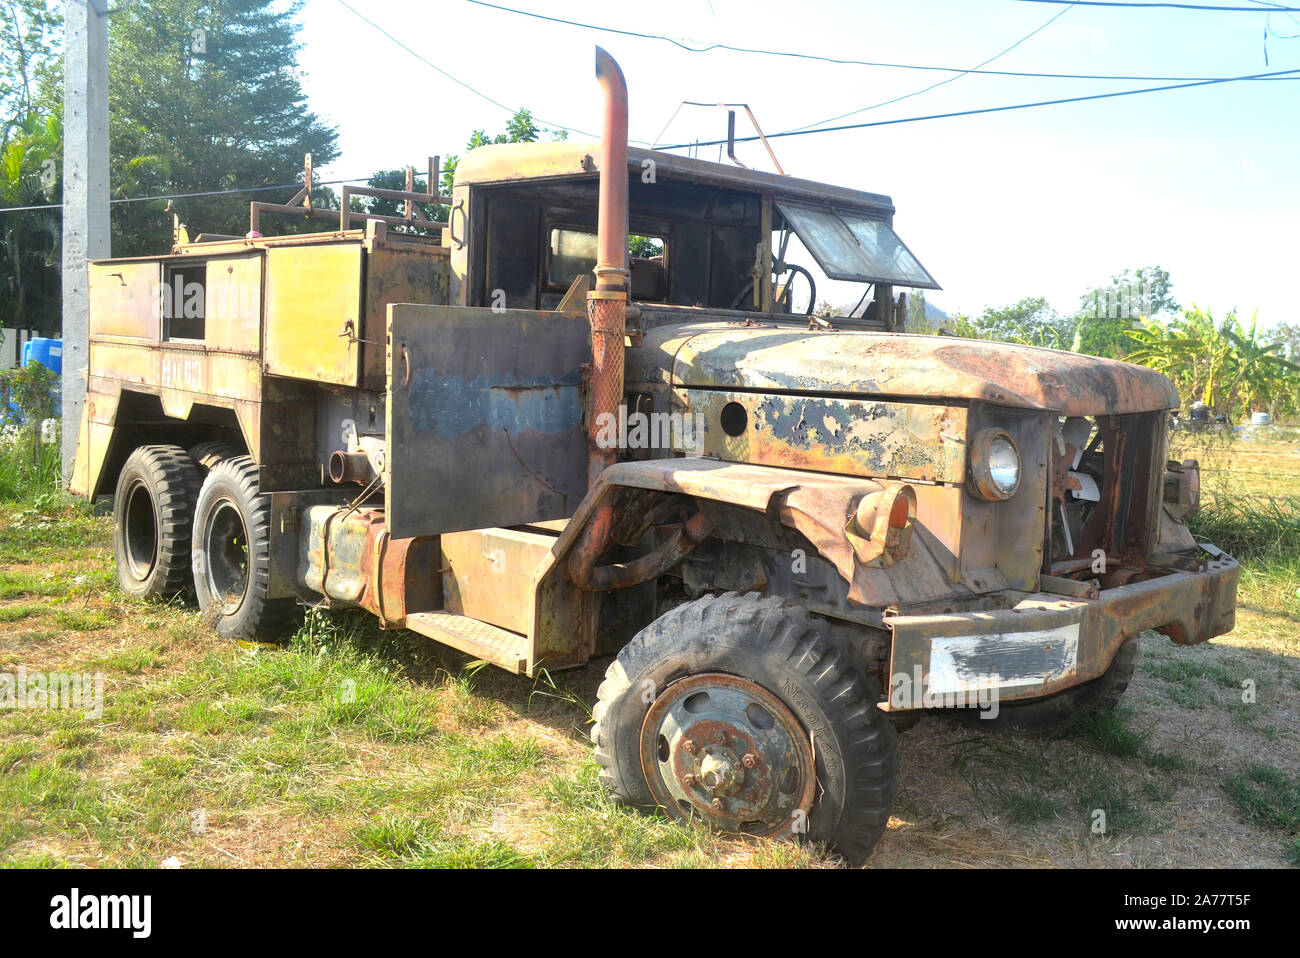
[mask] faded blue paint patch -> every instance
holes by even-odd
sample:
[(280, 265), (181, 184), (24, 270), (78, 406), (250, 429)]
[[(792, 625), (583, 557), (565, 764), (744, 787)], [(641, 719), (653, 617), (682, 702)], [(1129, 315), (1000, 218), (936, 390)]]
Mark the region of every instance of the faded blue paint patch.
[(417, 371), (413, 377), (408, 404), (412, 427), (416, 433), (432, 434), (443, 439), (453, 439), (484, 425), (493, 432), (507, 430), (512, 436), (531, 430), (542, 433), (556, 433), (573, 427), (581, 422), (580, 374), (576, 373), (559, 381), (492, 382), (482, 374), (470, 380), (455, 376), (439, 376), (434, 370), (426, 368)]

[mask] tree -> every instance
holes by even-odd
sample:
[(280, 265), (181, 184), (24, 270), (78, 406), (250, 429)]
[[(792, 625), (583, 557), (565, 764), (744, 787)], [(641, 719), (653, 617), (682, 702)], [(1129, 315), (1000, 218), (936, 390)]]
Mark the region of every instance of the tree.
[[(355, 211), (384, 216), (405, 216), (405, 204), (401, 201), (362, 196), (352, 198), (352, 207)], [(406, 173), (403, 168), (378, 172), (368, 179), (367, 185), (373, 188), (395, 190), (404, 190), (406, 185)], [(415, 215), (424, 219), (445, 220), (445, 208), (439, 205), (416, 203), (415, 208)], [(413, 186), (415, 192), (426, 192), (427, 176), (423, 178), (414, 177)], [(391, 227), (397, 231), (428, 232), (428, 230), (402, 226)]]
[[(484, 145), (537, 141), (542, 134), (548, 134), (553, 141), (563, 141), (568, 139), (568, 131), (538, 127), (530, 111), (526, 109), (519, 109), (507, 123), (505, 132), (489, 138), (484, 129), (475, 129), (466, 144), (465, 151), (470, 151)], [(441, 187), (443, 195), (450, 195), (454, 181), (454, 174), (460, 158), (459, 154), (450, 154), (443, 158)]]
[[(0, 207), (44, 206), (58, 203), (61, 168), (61, 123), (49, 106), (58, 101), (59, 55), (62, 16), (38, 0), (0, 0)], [(59, 327), (59, 259), (61, 224), (58, 209), (34, 209), (0, 213), (0, 322), (6, 326), (53, 334)]]
[(7, 143), (11, 135), (26, 128), (29, 119), (37, 112), (42, 95), (56, 86), (61, 73), (57, 51), (61, 40), (62, 16), (58, 9), (42, 0), (0, 0), (0, 149)]
[[(110, 126), (114, 194), (121, 196), (152, 192), (187, 193), (299, 183), (303, 153), (311, 152), (318, 166), (336, 157), (336, 132), (307, 108), (296, 69), (296, 21), (301, 1), (282, 7), (270, 0), (135, 0), (119, 6), (110, 21)], [(116, 204), (113, 209), (114, 255), (130, 255), (165, 250), (170, 244), (170, 223), (163, 200), (150, 203)], [(175, 202), (193, 232), (243, 234), (247, 229), (249, 193), (180, 199)]]
[[(59, 257), (60, 253), (61, 223), (58, 209), (37, 209), (0, 213), (0, 325), (21, 329), (31, 329), (43, 335), (57, 334), (61, 324)], [(56, 116), (50, 116), (42, 123), (30, 115), (0, 150), (0, 207), (44, 206), (57, 201), (61, 161), (61, 129)]]
[(1294, 362), (1300, 362), (1300, 324), (1282, 323), (1273, 330), (1273, 339), (1282, 345), (1282, 354), (1288, 359)]
[(974, 332), (981, 338), (1061, 349), (1070, 347), (1077, 325), (1073, 318), (1060, 316), (1043, 297), (1027, 297), (1014, 304), (997, 308), (987, 308), (982, 315), (969, 322), (968, 332)]
[(1168, 272), (1157, 265), (1125, 270), (1111, 277), (1110, 283), (1092, 287), (1082, 294), (1080, 308), (1075, 318), (1075, 351), (1112, 358), (1124, 358), (1134, 345), (1127, 333), (1135, 323), (1146, 317), (1172, 316), (1178, 314), (1179, 306), (1172, 293), (1172, 285)]
[(907, 310), (904, 329), (909, 332), (931, 332), (935, 330), (926, 313), (926, 302), (924, 290), (913, 290), (907, 301)]
[(1112, 276), (1110, 284), (1090, 288), (1082, 295), (1079, 315), (1095, 318), (1117, 318), (1138, 319), (1144, 317), (1176, 315), (1181, 308), (1172, 294), (1172, 285), (1168, 272), (1157, 265), (1134, 269), (1130, 268)]
[(1276, 408), (1293, 401), (1300, 381), (1300, 366), (1281, 357), (1281, 343), (1261, 341), (1256, 317), (1244, 328), (1234, 311), (1217, 324), (1210, 312), (1193, 307), (1167, 323), (1152, 319), (1127, 334), (1139, 344), (1127, 360), (1153, 368), (1172, 378), (1185, 400), (1198, 399), (1232, 421), (1235, 415), (1253, 412), (1266, 400)]

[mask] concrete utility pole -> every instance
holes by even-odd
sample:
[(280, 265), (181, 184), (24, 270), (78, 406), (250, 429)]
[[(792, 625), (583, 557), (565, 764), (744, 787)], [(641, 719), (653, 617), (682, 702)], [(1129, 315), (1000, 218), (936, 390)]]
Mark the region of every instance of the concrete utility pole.
[(65, 7), (65, 102), (64, 106), (62, 271), (62, 468), (65, 485), (70, 477), (86, 392), (82, 371), (88, 361), (88, 260), (110, 256), (107, 25), (107, 0), (66, 0)]

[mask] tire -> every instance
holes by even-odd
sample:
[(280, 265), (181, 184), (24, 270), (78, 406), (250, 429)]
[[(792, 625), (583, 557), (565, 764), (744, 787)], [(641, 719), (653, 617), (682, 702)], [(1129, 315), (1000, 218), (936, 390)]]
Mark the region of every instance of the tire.
[(255, 640), (278, 639), (297, 607), (294, 598), (270, 598), (270, 497), (259, 492), (257, 466), (248, 455), (216, 462), (203, 482), (195, 510), (195, 540), (192, 553), (193, 576), (199, 607), (218, 634), (228, 638)]
[(828, 844), (853, 864), (864, 862), (887, 827), (897, 781), (896, 733), (870, 694), (866, 679), (845, 654), (831, 643), (828, 624), (778, 597), (729, 593), (707, 596), (671, 610), (637, 634), (610, 665), (598, 693), (592, 732), (600, 780), (618, 802), (644, 809), (661, 808), (678, 819), (697, 817), (724, 831), (774, 835), (797, 835)]
[(137, 448), (129, 456), (120, 473), (113, 502), (113, 544), (118, 582), (123, 592), (136, 599), (166, 599), (185, 591), (190, 583), (190, 556), (194, 509), (202, 478), (198, 468), (181, 447), (173, 445), (151, 445)]
[(189, 450), (190, 457), (199, 467), (202, 473), (206, 475), (214, 465), (225, 459), (232, 459), (245, 454), (233, 443), (217, 440), (200, 442)]
[(1028, 731), (1061, 736), (1076, 730), (1089, 720), (1110, 713), (1119, 702), (1134, 674), (1139, 654), (1139, 637), (1134, 635), (1124, 641), (1104, 674), (1092, 681), (1046, 698), (1021, 704), (1007, 703), (999, 706), (998, 715), (991, 719), (980, 719), (977, 712), (962, 710), (963, 720), (992, 731), (1005, 732)]

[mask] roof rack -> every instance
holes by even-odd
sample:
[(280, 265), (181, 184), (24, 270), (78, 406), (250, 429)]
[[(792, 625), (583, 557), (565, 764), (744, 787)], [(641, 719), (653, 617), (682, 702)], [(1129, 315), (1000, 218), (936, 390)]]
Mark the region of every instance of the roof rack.
[[(354, 221), (379, 220), (391, 226), (403, 226), (427, 229), (440, 229), (448, 226), (445, 221), (429, 219), (416, 215), (416, 204), (451, 206), (451, 198), (431, 192), (423, 193), (414, 191), (414, 167), (406, 167), (405, 190), (396, 190), (346, 185), (342, 187), (338, 209), (313, 206), (313, 174), (311, 153), (304, 156), (304, 185), (292, 199), (283, 204), (260, 201), (250, 202), (250, 234), (260, 235), (260, 218), (262, 213), (273, 213), (290, 216), (337, 219), (340, 231), (348, 231)], [(404, 216), (392, 216), (350, 210), (350, 201), (353, 196), (365, 196), (404, 202)], [(428, 158), (427, 182), (431, 190), (437, 182), (440, 171), (440, 156)]]

